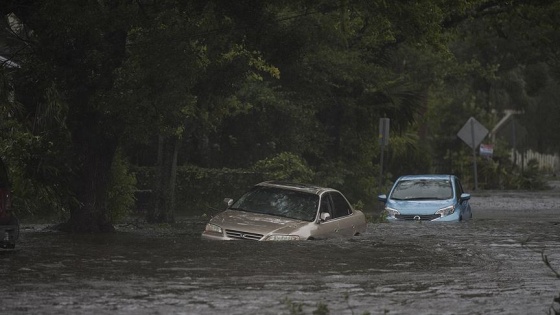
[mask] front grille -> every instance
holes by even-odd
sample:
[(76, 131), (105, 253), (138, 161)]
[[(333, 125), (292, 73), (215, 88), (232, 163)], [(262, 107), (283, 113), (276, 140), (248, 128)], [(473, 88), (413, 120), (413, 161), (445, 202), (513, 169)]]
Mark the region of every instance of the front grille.
[(405, 215), (399, 214), (401, 215), (397, 215), (394, 217), (400, 220), (411, 220), (430, 221), (442, 217), (438, 214), (422, 215)]
[(232, 230), (226, 230), (226, 235), (231, 238), (240, 239), (255, 240), (259, 240), (264, 236), (261, 234), (259, 234), (247, 232)]

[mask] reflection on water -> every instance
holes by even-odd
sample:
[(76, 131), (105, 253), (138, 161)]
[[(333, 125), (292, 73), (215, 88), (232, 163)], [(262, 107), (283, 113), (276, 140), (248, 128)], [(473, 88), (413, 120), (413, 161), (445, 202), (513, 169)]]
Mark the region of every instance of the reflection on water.
[[(201, 241), (199, 236), (206, 222), (186, 219), (176, 230), (129, 230), (124, 228), (115, 234), (93, 235), (71, 235), (34, 229), (23, 230), (16, 252), (0, 252), (0, 276), (4, 285), (0, 286), (0, 314), (217, 314), (292, 314), (301, 307), (302, 313), (310, 314), (322, 306), (327, 307), (331, 314), (434, 314), (512, 314), (545, 313), (559, 290), (560, 282), (542, 263), (539, 251), (544, 249), (552, 262), (560, 262), (560, 227), (557, 223), (560, 203), (553, 199), (538, 210), (483, 208), (489, 198), (473, 199), (475, 219), (466, 223), (435, 224), (427, 222), (410, 222), (390, 224), (369, 224), (367, 234), (352, 239), (275, 243), (244, 241), (220, 242)], [(524, 241), (535, 251), (522, 247)]]

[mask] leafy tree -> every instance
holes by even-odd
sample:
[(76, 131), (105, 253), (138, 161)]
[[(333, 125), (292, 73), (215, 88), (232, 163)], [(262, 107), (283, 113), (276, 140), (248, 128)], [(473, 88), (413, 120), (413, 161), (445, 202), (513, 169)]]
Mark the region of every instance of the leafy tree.
[(44, 181), (56, 180), (61, 181), (61, 187), (67, 188), (70, 196), (66, 200), (76, 200), (76, 203), (65, 203), (70, 209), (70, 216), (66, 229), (76, 231), (107, 231), (112, 229), (107, 213), (107, 187), (112, 159), (118, 144), (122, 129), (121, 118), (125, 111), (116, 104), (110, 103), (107, 96), (113, 85), (113, 71), (123, 61), (127, 27), (126, 6), (116, 2), (83, 1), (70, 4), (48, 1), (21, 3), (15, 1), (3, 8), (2, 15), (13, 12), (32, 33), (29, 38), (21, 38), (25, 44), (17, 57), (24, 66), (13, 79), (16, 100), (24, 106), (20, 119), (26, 121), (28, 128), (43, 145), (32, 153), (30, 166), (37, 165), (50, 173), (43, 172)]
[(288, 152), (284, 152), (274, 157), (265, 159), (257, 162), (253, 168), (255, 171), (264, 173), (272, 179), (277, 180), (282, 180), (306, 183), (310, 183), (313, 179), (313, 173), (306, 164), (306, 162), (298, 156)]
[(132, 157), (149, 156), (142, 164), (156, 164), (155, 197), (147, 217), (150, 222), (173, 222), (176, 168), (185, 163), (206, 167), (277, 167), (298, 157), (294, 170), (323, 184), (343, 188), (352, 199), (372, 202), (379, 167), (378, 118), (391, 118), (391, 140), (387, 165), (391, 176), (429, 170), (460, 172), (464, 162), (454, 166), (450, 161), (468, 154), (455, 135), (469, 116), (474, 116), (490, 128), (500, 117), (496, 114), (507, 107), (525, 111), (524, 125), (536, 139), (529, 142), (538, 150), (554, 152), (560, 142), (546, 130), (557, 130), (558, 44), (558, 1), (500, 1), (472, 0), (457, 2), (429, 0), (399, 2), (354, 0), (284, 1), (187, 1), (169, 0), (147, 1), (82, 1), (61, 4), (57, 1), (9, 0), (0, 9), (2, 17), (10, 13), (22, 21), (20, 31), (1, 36), (1, 44), (10, 43), (12, 59), (24, 66), (3, 72), (2, 107), (2, 130), (10, 129), (11, 137), (1, 136), (1, 143), (22, 178), (20, 188), (48, 197), (50, 206), (69, 210), (68, 230), (93, 231), (111, 230), (110, 203), (120, 204), (108, 190), (117, 149)]
[[(499, 120), (504, 109), (511, 109), (524, 112), (524, 116), (517, 116), (517, 124), (521, 121), (534, 137), (525, 143), (531, 143), (542, 152), (555, 148), (552, 143), (541, 140), (543, 133), (535, 130), (550, 130), (556, 127), (546, 121), (556, 115), (554, 109), (549, 105), (552, 98), (550, 92), (555, 80), (551, 70), (555, 60), (553, 51), (558, 50), (553, 40), (557, 35), (557, 19), (559, 8), (557, 2), (543, 2), (533, 3), (522, 1), (505, 2), (473, 1), (464, 10), (453, 11), (445, 21), (446, 32), (450, 41), (448, 45), (452, 58), (440, 62), (440, 80), (436, 80), (431, 88), (427, 114), (423, 120), (437, 168), (441, 171), (447, 172), (458, 171), (450, 165), (449, 152), (467, 151), (464, 145), (455, 135), (467, 119), (473, 116), (483, 123), (488, 129), (492, 129)], [(548, 42), (547, 47), (543, 47), (544, 42)], [(500, 156), (496, 159), (508, 158)]]
[[(124, 97), (121, 93), (116, 96), (118, 100), (150, 117), (150, 124), (143, 127), (144, 137), (159, 135), (158, 164), (155, 199), (147, 218), (149, 222), (173, 222), (175, 177), (180, 146), (187, 139), (197, 139), (200, 144), (190, 147), (190, 159), (198, 159), (199, 164), (208, 165), (208, 147), (204, 140), (209, 132), (216, 129), (224, 118), (246, 110), (251, 106), (250, 101), (242, 98), (252, 97), (250, 90), (258, 89), (265, 76), (277, 77), (277, 69), (267, 64), (256, 51), (247, 49), (242, 42), (227, 31), (237, 25), (214, 2), (200, 3), (196, 2), (164, 1), (158, 6), (147, 8), (148, 21), (130, 31), (129, 57), (120, 70), (118, 92), (125, 91)], [(136, 134), (139, 129), (133, 128), (129, 131)], [(140, 122), (144, 122), (145, 117), (140, 117)], [(132, 122), (127, 125), (136, 125)]]
[[(231, 156), (242, 154), (256, 161), (263, 156), (249, 156), (247, 154), (268, 152), (273, 155), (288, 150), (302, 155), (314, 166), (328, 170), (338, 163), (356, 173), (372, 173), (372, 160), (375, 156), (378, 118), (387, 115), (393, 119), (395, 129), (404, 131), (422, 106), (422, 89), (396, 67), (394, 69), (390, 55), (394, 53), (396, 42), (408, 40), (430, 43), (425, 33), (414, 27), (415, 34), (408, 37), (401, 16), (389, 14), (395, 10), (405, 11), (409, 8), (379, 2), (341, 1), (298, 2), (287, 1), (280, 5), (256, 6), (261, 10), (256, 14), (251, 10), (252, 19), (267, 22), (259, 24), (259, 28), (246, 30), (247, 38), (258, 39), (252, 43), (273, 64), (277, 66), (281, 74), (279, 82), (271, 82), (274, 94), (256, 104), (245, 114), (237, 116), (223, 129), (219, 146), (225, 156), (223, 160), (232, 161)], [(422, 30), (430, 29), (429, 23), (422, 22), (426, 14), (417, 7), (406, 18), (417, 23), (424, 23)], [(258, 145), (258, 150), (248, 151), (251, 142)], [(238, 152), (234, 149), (241, 141), (245, 143)], [(357, 171), (364, 165), (370, 169)], [(438, 34), (429, 34), (435, 38)], [(414, 15), (422, 13), (423, 17)], [(337, 182), (344, 181), (338, 177)]]

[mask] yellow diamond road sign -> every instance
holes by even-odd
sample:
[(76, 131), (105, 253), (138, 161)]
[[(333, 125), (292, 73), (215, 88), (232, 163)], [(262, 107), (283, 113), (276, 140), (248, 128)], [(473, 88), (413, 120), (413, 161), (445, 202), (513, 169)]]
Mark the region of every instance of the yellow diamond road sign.
[(457, 136), (473, 149), (477, 147), (487, 135), (489, 133), (488, 129), (484, 127), (481, 123), (476, 120), (475, 118), (471, 117), (465, 124), (462, 128), (458, 133)]

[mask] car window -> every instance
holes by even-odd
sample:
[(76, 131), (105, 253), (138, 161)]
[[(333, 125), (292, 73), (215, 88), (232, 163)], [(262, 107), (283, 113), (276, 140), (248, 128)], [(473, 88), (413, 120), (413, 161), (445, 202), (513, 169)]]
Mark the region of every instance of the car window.
[(331, 217), (336, 218), (349, 215), (351, 212), (351, 208), (348, 202), (347, 201), (340, 193), (336, 192), (330, 192), (329, 195), (332, 201), (333, 209), (333, 213)]
[(278, 188), (266, 187), (259, 186), (254, 188), (243, 196), (229, 208), (231, 209), (279, 216), (300, 220), (309, 221), (315, 220), (319, 206), (319, 196), (314, 194)]
[(332, 219), (333, 215), (331, 208), (331, 203), (328, 194), (324, 194), (322, 198), (321, 199), (320, 213), (329, 213)]
[(459, 199), (464, 191), (460, 182), (458, 179), (455, 179), (455, 188), (456, 198)]
[(402, 180), (398, 182), (391, 194), (391, 199), (402, 200), (411, 200), (434, 199), (439, 199), (443, 200), (452, 198), (453, 194), (452, 186), (450, 180), (422, 179), (417, 180)]

